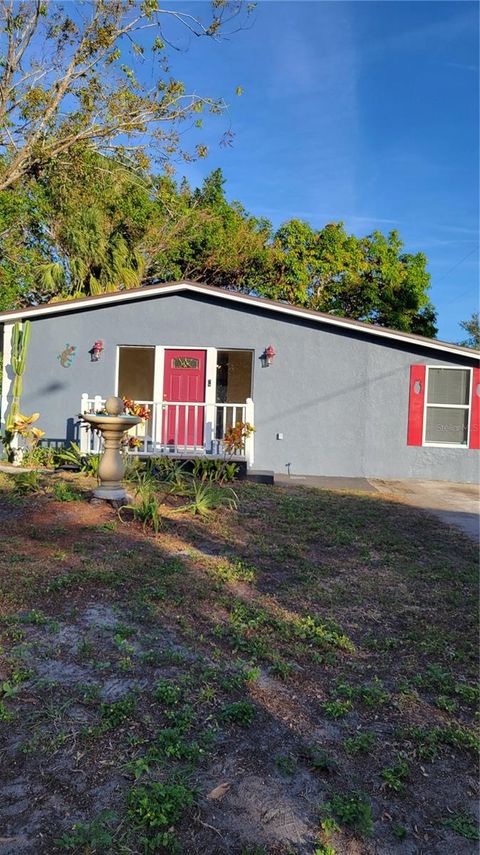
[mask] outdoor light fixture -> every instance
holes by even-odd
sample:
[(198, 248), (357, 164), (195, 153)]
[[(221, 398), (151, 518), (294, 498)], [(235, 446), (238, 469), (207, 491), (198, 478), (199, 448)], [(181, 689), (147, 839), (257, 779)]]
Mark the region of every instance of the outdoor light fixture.
[(90, 351), (91, 359), (92, 362), (95, 362), (99, 360), (102, 353), (104, 349), (104, 345), (102, 340), (97, 340), (94, 344)]
[(271, 365), (273, 360), (276, 355), (276, 352), (271, 344), (270, 346), (266, 347), (261, 357), (263, 367), (268, 367)]

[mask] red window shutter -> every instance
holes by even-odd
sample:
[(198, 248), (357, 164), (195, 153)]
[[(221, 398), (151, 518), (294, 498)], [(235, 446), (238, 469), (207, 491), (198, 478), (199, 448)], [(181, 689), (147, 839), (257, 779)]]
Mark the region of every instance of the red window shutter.
[(425, 399), (426, 365), (412, 365), (410, 368), (410, 383), (409, 406), (408, 423), (407, 444), (414, 446), (421, 446), (423, 438), (424, 403)]
[(474, 368), (472, 372), (471, 408), (470, 417), (470, 428), (469, 447), (473, 449), (480, 449), (480, 368)]

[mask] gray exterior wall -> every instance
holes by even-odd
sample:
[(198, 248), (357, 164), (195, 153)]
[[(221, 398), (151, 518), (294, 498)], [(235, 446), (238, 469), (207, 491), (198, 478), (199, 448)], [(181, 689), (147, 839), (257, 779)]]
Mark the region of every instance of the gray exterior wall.
[[(187, 347), (245, 348), (254, 350), (255, 468), (285, 473), (289, 463), (291, 474), (312, 474), (393, 479), (410, 478), (472, 482), (478, 479), (480, 453), (464, 448), (410, 447), (406, 445), (410, 364), (471, 366), (473, 360), (352, 331), (275, 313), (266, 309), (229, 303), (211, 296), (188, 293), (150, 297), (111, 306), (94, 307), (51, 317), (32, 318), (31, 337), (24, 380), (22, 411), (42, 413), (38, 423), (46, 432), (48, 440), (63, 441), (74, 436), (81, 394), (109, 396), (115, 390), (117, 345), (157, 345)], [(57, 357), (67, 343), (77, 346), (77, 354), (71, 368), (62, 368)], [(106, 348), (99, 363), (92, 363), (88, 352), (96, 339), (102, 339)], [(270, 343), (278, 353), (270, 368), (261, 367), (260, 356)], [(276, 433), (283, 433), (284, 440), (276, 440)]]

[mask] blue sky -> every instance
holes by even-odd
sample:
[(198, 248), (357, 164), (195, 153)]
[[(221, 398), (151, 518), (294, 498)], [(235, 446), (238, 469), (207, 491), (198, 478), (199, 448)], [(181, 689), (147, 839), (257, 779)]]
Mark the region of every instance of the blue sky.
[[(239, 199), (252, 213), (270, 218), (275, 226), (292, 217), (301, 217), (317, 228), (332, 220), (343, 220), (348, 229), (360, 235), (377, 228), (384, 232), (397, 227), (408, 251), (426, 253), (432, 278), (431, 297), (439, 312), (439, 338), (458, 340), (463, 335), (457, 324), (478, 309), (478, 7), (472, 2), (277, 2), (260, 0), (250, 27), (219, 43), (182, 37), (172, 68), (192, 92), (224, 98), (230, 106), (227, 117), (207, 119), (200, 138), (211, 146), (208, 160), (177, 168), (196, 185), (217, 165), (225, 172), (227, 197)], [(219, 147), (220, 134), (230, 125), (235, 135), (232, 148)], [(208, 7), (199, 1), (188, 6), (194, 15), (206, 12)], [(235, 87), (243, 86), (243, 97), (235, 97)]]

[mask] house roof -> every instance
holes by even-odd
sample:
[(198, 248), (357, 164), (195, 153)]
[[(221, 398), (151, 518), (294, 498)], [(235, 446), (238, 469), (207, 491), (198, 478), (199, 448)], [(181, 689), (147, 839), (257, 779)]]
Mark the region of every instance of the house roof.
[(427, 348), (473, 358), (480, 359), (480, 353), (470, 348), (364, 322), (341, 317), (259, 297), (247, 295), (213, 286), (187, 280), (176, 281), (75, 299), (56, 302), (0, 313), (0, 323), (76, 311), (95, 306), (109, 305), (186, 291), (193, 293), (212, 296), (225, 301), (265, 309), (284, 315), (303, 318), (330, 326), (354, 330), (385, 339), (396, 340)]

